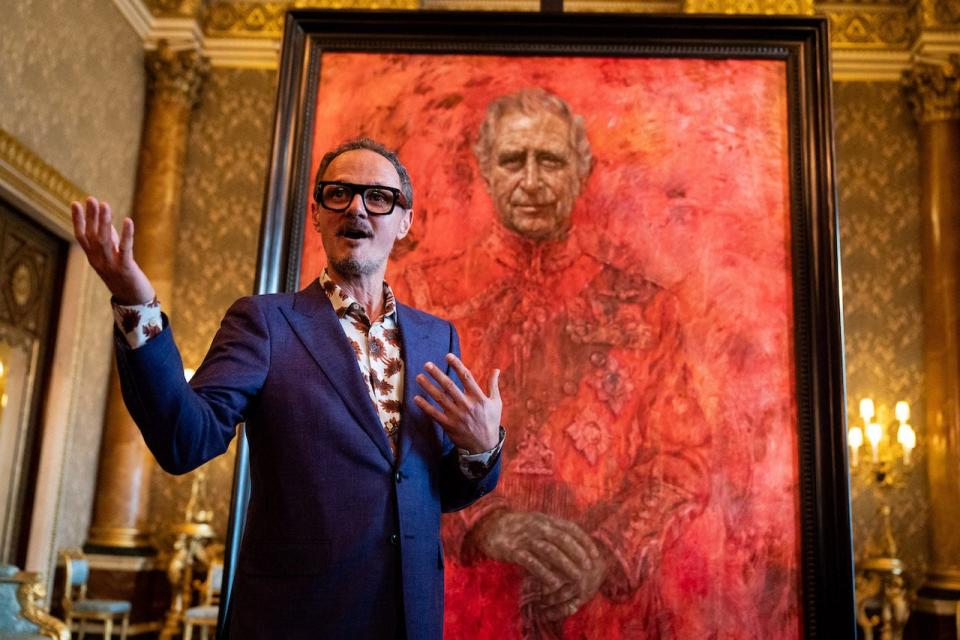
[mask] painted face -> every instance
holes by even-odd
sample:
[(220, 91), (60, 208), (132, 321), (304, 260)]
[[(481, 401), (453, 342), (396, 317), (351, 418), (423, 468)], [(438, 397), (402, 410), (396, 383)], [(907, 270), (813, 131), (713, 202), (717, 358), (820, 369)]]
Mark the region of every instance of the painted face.
[(560, 117), (549, 112), (530, 115), (518, 112), (510, 112), (501, 117), (496, 127), (492, 152), (492, 164), (486, 181), (501, 222), (512, 231), (534, 240), (550, 240), (562, 238), (569, 229), (572, 208), (580, 187), (577, 175), (576, 158), (569, 142), (569, 124)]
[[(407, 235), (412, 222), (412, 210), (405, 209), (398, 204), (390, 215), (371, 216), (366, 213), (360, 194), (355, 194), (347, 210), (342, 212), (333, 212), (311, 200), (310, 208), (331, 267), (343, 275), (368, 275), (384, 268), (395, 241)], [(390, 161), (377, 153), (366, 149), (359, 149), (346, 152), (336, 157), (327, 168), (322, 180), (400, 188), (400, 177)]]

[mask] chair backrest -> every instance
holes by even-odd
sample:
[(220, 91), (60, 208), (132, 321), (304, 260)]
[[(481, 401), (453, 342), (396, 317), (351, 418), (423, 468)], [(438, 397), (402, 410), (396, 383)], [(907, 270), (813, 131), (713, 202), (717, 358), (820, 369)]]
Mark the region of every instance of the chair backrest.
[(87, 583), (89, 576), (89, 563), (81, 550), (76, 548), (69, 548), (61, 551), (59, 555), (64, 568), (63, 608), (68, 612), (72, 609), (73, 603), (86, 597)]
[(204, 585), (203, 603), (207, 605), (218, 605), (220, 602), (224, 566), (222, 561), (214, 561), (210, 566)]
[(22, 611), (22, 606), (18, 598), (18, 591), (22, 583), (18, 568), (12, 565), (0, 564), (0, 638), (22, 634), (38, 633), (39, 626), (31, 622), (24, 617)]

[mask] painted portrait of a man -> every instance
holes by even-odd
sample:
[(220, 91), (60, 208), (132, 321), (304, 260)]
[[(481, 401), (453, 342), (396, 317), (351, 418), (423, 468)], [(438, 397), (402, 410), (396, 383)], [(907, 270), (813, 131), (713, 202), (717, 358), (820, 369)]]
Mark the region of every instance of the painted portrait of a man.
[[(344, 132), (383, 138), (396, 146), (422, 191), (407, 246), (397, 248), (387, 278), (399, 299), (452, 320), (460, 332), (464, 358), (481, 377), (500, 368), (507, 433), (499, 489), (480, 504), (447, 516), (443, 524), (446, 570), (446, 637), (544, 640), (566, 638), (800, 637), (792, 335), (782, 63), (764, 61), (535, 59), (483, 56), (343, 54), (327, 55), (321, 73), (315, 149)], [(310, 247), (304, 247), (301, 274), (314, 273)]]

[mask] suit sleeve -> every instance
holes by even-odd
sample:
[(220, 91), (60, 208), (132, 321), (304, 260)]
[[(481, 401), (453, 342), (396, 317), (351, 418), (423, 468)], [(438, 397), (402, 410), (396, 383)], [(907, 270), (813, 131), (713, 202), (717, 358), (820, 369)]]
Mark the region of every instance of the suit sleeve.
[(127, 408), (140, 430), (148, 447), (164, 470), (174, 474), (186, 473), (225, 451), (262, 387), (269, 367), (269, 332), (263, 312), (254, 297), (239, 299), (228, 311), (203, 362), (188, 385), (184, 377), (182, 359), (174, 341), (172, 329), (166, 319), (161, 333), (136, 350), (131, 349), (118, 329), (115, 333), (116, 353), (123, 397)]
[[(493, 491), (499, 479), (501, 464), (499, 452), (485, 475), (471, 479), (464, 474), (460, 464), (460, 455), (455, 445), (444, 432), (443, 436), (440, 478), (441, 508), (443, 512), (450, 512), (462, 509), (472, 504), (481, 497)], [(460, 358), (460, 346), (458, 333), (452, 323), (448, 323), (450, 334), (449, 352)], [(445, 372), (462, 391), (463, 385), (456, 373), (448, 363)]]

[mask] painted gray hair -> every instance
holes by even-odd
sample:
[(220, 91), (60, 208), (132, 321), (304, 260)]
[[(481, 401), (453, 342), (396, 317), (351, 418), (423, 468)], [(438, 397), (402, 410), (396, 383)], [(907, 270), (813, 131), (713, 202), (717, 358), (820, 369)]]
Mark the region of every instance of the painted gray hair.
[(490, 102), (474, 148), (474, 152), (483, 175), (488, 177), (493, 162), (492, 153), (496, 127), (500, 119), (507, 113), (516, 112), (531, 116), (544, 111), (557, 115), (569, 124), (569, 143), (577, 158), (577, 175), (581, 186), (590, 174), (593, 162), (592, 154), (583, 117), (574, 114), (567, 103), (559, 97), (539, 87), (528, 87), (511, 94), (503, 95)]

